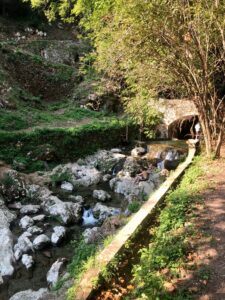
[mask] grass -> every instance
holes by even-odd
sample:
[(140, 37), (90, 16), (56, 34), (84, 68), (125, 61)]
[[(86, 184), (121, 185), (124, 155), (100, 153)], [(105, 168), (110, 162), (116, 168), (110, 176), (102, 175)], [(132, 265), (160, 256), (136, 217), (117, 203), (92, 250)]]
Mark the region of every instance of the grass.
[[(84, 125), (78, 127), (64, 128), (55, 128), (51, 129), (45, 128), (32, 131), (23, 132), (7, 131), (0, 131), (0, 141), (1, 145), (0, 152), (0, 159), (10, 164), (12, 164), (14, 160), (19, 160), (19, 162), (27, 163), (27, 172), (31, 172), (44, 169), (45, 153), (45, 149), (50, 149), (53, 154), (50, 160), (48, 158), (48, 163), (53, 165), (58, 164), (63, 162), (74, 161), (79, 158), (92, 154), (100, 148), (107, 148), (118, 146), (122, 140), (125, 133), (126, 121), (113, 118), (107, 118), (104, 120), (98, 120), (94, 119), (90, 124)], [(132, 130), (133, 137), (137, 131)]]
[[(188, 215), (194, 205), (200, 201), (199, 193), (207, 187), (207, 183), (201, 178), (203, 171), (201, 167), (204, 161), (203, 157), (198, 157), (187, 171), (179, 186), (168, 195), (166, 199), (166, 206), (162, 211), (159, 218), (159, 226), (153, 229), (153, 238), (151, 244), (147, 247), (140, 250), (140, 263), (133, 268), (135, 290), (130, 298), (154, 300), (159, 299), (174, 299), (178, 300), (185, 299), (192, 299), (192, 295), (186, 291), (178, 290), (172, 294), (167, 291), (165, 283), (180, 275), (178, 269), (186, 264), (186, 256), (189, 250), (189, 245), (188, 240), (189, 236), (193, 234), (193, 230), (187, 230), (184, 225), (188, 220)], [(166, 275), (162, 270), (167, 270)]]

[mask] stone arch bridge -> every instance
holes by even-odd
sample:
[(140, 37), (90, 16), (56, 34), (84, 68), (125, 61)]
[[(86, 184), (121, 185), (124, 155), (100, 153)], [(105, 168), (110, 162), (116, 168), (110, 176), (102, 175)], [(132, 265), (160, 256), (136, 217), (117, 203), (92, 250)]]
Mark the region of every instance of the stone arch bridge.
[(186, 99), (160, 99), (153, 102), (152, 101), (150, 105), (154, 107), (163, 114), (163, 123), (158, 126), (159, 137), (164, 138), (189, 138), (193, 135), (194, 131), (194, 126), (198, 121), (198, 112), (192, 100)]

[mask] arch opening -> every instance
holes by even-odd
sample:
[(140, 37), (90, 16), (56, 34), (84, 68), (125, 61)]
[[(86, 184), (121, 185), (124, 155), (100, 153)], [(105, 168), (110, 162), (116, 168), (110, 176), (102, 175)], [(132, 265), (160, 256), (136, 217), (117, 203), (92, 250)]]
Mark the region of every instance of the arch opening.
[(187, 116), (179, 119), (170, 124), (168, 128), (168, 137), (171, 139), (175, 138), (180, 139), (184, 139), (182, 140), (193, 138), (195, 137), (195, 126), (199, 121), (199, 120), (197, 115), (190, 115), (192, 116)]

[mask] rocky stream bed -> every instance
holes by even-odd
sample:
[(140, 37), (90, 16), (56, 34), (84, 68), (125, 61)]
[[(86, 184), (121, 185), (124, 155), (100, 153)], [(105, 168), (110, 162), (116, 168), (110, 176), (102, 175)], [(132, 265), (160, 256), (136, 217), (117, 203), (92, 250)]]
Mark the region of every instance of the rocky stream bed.
[[(98, 241), (112, 234), (125, 223), (127, 218), (131, 212), (129, 208), (130, 203), (137, 202), (141, 203), (164, 181), (170, 170), (175, 168), (186, 155), (187, 148), (184, 142), (153, 143), (132, 149), (122, 149), (100, 150), (95, 154), (71, 163), (59, 165), (50, 171), (25, 174), (6, 168), (1, 177), (0, 188), (0, 300), (44, 299), (49, 292), (47, 288), (53, 288), (60, 277), (69, 277), (66, 266), (71, 259), (77, 253), (71, 241), (83, 238), (86, 243)], [(138, 180), (136, 175), (145, 169), (149, 171), (147, 180)]]

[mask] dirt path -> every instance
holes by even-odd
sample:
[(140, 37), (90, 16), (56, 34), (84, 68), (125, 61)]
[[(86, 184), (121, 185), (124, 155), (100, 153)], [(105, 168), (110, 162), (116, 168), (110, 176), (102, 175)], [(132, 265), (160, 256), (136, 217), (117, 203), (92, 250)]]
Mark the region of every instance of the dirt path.
[(192, 271), (186, 271), (186, 278), (180, 281), (178, 285), (181, 289), (185, 289), (192, 293), (193, 293), (194, 299), (203, 300), (225, 300), (225, 144), (222, 150), (222, 158), (208, 163), (208, 165), (204, 166), (205, 172), (204, 178), (209, 184), (210, 188), (203, 193), (203, 204), (197, 205), (195, 213), (195, 220), (194, 224), (197, 230), (198, 234), (194, 235), (191, 241), (193, 250), (189, 255), (190, 263), (193, 267)]
[(205, 236), (211, 237), (211, 243), (203, 242), (200, 247), (199, 245), (198, 254), (206, 269), (205, 269), (208, 274), (209, 279), (207, 281), (207, 274), (205, 274), (206, 281), (205, 286), (200, 293), (199, 298), (201, 300), (212, 300), (210, 299), (220, 300), (225, 299), (225, 144), (222, 150), (222, 158), (218, 161), (214, 161), (210, 168), (211, 172), (207, 175), (207, 179), (210, 180), (216, 189), (207, 191), (204, 195), (205, 203), (205, 207), (199, 214), (199, 220)]

